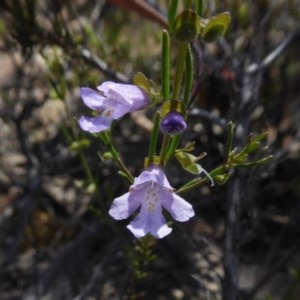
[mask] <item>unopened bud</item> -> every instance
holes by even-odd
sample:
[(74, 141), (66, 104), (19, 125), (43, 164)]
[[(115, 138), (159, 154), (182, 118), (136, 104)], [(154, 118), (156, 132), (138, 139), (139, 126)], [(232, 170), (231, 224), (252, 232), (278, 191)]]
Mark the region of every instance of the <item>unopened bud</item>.
[(175, 111), (170, 111), (163, 119), (160, 126), (163, 133), (166, 134), (171, 135), (175, 135), (181, 133), (185, 130), (187, 126), (185, 120), (182, 115), (179, 112)]
[(178, 16), (175, 21), (173, 32), (176, 40), (180, 42), (189, 42), (197, 38), (200, 32), (201, 27), (200, 24), (200, 20), (198, 16), (194, 11), (190, 10), (186, 10)]

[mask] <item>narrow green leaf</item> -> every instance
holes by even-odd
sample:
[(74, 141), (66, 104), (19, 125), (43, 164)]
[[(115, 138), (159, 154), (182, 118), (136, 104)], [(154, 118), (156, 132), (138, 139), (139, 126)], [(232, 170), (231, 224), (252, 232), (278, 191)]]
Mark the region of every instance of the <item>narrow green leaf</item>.
[(240, 164), (246, 162), (246, 161), (248, 158), (248, 154), (246, 153), (239, 153), (237, 156), (233, 157), (233, 162), (237, 164)]
[(128, 182), (132, 184), (133, 181), (132, 180), (128, 175), (127, 173), (121, 170), (119, 170), (118, 173), (119, 175), (127, 180), (128, 180)]
[(269, 162), (273, 159), (273, 155), (270, 155), (266, 157), (255, 162), (257, 166), (263, 165)]
[(256, 151), (261, 147), (261, 143), (257, 141), (252, 141), (254, 142), (251, 142), (249, 146), (247, 147), (247, 151), (248, 155), (250, 153), (252, 153)]
[(230, 121), (228, 124), (228, 135), (226, 145), (226, 158), (229, 159), (232, 152), (233, 143), (234, 131), (234, 126), (233, 122)]
[(193, 78), (193, 61), (192, 52), (190, 46), (189, 46), (186, 54), (186, 58), (185, 75), (185, 82), (184, 91), (183, 102), (185, 106), (186, 107), (189, 101), (192, 88)]
[(149, 149), (149, 156), (150, 158), (154, 156), (156, 153), (157, 140), (159, 131), (160, 119), (160, 114), (158, 111), (155, 115), (154, 124), (153, 130), (152, 130), (150, 142)]
[(262, 159), (252, 162), (239, 163), (235, 165), (235, 167), (250, 168), (256, 166), (260, 166), (265, 164), (272, 160), (273, 156), (274, 155), (270, 155)]
[(166, 156), (166, 161), (168, 161), (173, 157), (174, 153), (177, 148), (179, 144), (181, 135), (179, 134), (176, 135), (171, 138), (171, 142)]
[(174, 25), (174, 23), (176, 16), (178, 4), (178, 0), (171, 0), (169, 5), (168, 14), (168, 20), (169, 30), (172, 30)]
[(162, 92), (163, 98), (166, 102), (166, 100), (170, 100), (170, 38), (168, 33), (165, 29), (163, 32), (162, 41), (162, 85)]
[(252, 138), (252, 141), (259, 142), (261, 142), (266, 139), (266, 138), (268, 134), (268, 132), (264, 132), (260, 134), (255, 137)]
[(197, 15), (201, 17), (203, 13), (204, 7), (204, 0), (196, 0), (195, 5), (196, 9), (196, 13), (199, 14)]

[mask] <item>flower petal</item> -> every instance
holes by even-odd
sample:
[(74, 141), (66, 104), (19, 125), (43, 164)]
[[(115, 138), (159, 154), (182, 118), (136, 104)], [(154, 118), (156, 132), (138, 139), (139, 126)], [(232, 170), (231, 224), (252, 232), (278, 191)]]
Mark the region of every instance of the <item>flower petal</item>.
[(112, 105), (112, 102), (108, 100), (107, 101), (107, 107), (110, 107), (112, 110), (112, 115), (113, 119), (118, 119), (120, 118), (127, 113), (129, 113), (131, 108), (125, 105), (118, 104)]
[(174, 219), (181, 222), (189, 220), (189, 219), (195, 215), (192, 205), (179, 196), (177, 195), (173, 192), (166, 191), (161, 197), (162, 202), (162, 206), (169, 212)]
[(156, 182), (156, 178), (148, 169), (144, 171), (136, 178), (135, 177), (134, 186), (134, 187), (138, 187), (142, 185), (142, 187), (145, 183), (147, 184), (151, 184), (152, 181)]
[(105, 118), (101, 116), (100, 116), (93, 118), (82, 116), (78, 121), (81, 128), (83, 130), (93, 133), (104, 131), (109, 129), (112, 121), (111, 119)]
[(154, 219), (154, 215), (152, 215), (152, 221), (149, 225), (150, 229), (150, 233), (156, 238), (162, 238), (171, 233), (173, 229), (167, 226), (165, 218), (164, 218), (162, 214), (159, 219), (157, 215)]
[(173, 189), (169, 183), (163, 171), (159, 166), (155, 165), (150, 165), (145, 171), (141, 173), (139, 177), (135, 179), (134, 186), (137, 186), (142, 185), (146, 182), (154, 182), (158, 184), (159, 186), (164, 187), (168, 189), (173, 190)]
[(141, 210), (141, 211), (138, 215), (127, 227), (135, 236), (135, 237), (140, 238), (144, 236), (148, 233), (150, 233), (156, 238), (162, 238), (171, 233), (172, 229), (171, 228), (167, 226), (166, 221), (161, 212), (152, 213), (148, 213), (145, 211)]
[(138, 197), (134, 197), (131, 192), (129, 192), (115, 199), (114, 200), (109, 211), (109, 213), (114, 219), (119, 220), (125, 219), (127, 218), (139, 207), (140, 203), (140, 198)]
[(81, 96), (83, 101), (85, 105), (94, 110), (98, 110), (99, 111), (103, 109), (104, 109), (104, 102), (106, 98), (98, 94), (98, 93), (91, 89), (87, 87), (82, 87), (80, 91)]
[(145, 92), (140, 88), (134, 85), (128, 84), (124, 84), (116, 83), (108, 81), (101, 84), (98, 89), (103, 92), (106, 97), (115, 104), (118, 103), (128, 107), (128, 112), (136, 111), (148, 105), (150, 101), (148, 96), (146, 92)]

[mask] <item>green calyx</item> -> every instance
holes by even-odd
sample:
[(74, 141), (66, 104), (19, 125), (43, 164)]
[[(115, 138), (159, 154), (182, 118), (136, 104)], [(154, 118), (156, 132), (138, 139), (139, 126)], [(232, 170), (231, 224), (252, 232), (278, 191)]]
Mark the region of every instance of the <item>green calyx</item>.
[(156, 156), (151, 156), (145, 157), (144, 162), (144, 167), (145, 169), (149, 167), (149, 166), (153, 164), (156, 165), (161, 165), (161, 160), (160, 156), (158, 156), (154, 155)]
[(198, 156), (195, 156), (189, 153), (188, 153), (183, 149), (179, 149), (175, 151), (175, 156), (179, 163), (181, 164), (182, 168), (190, 173), (197, 175), (201, 173), (202, 172), (202, 168), (197, 162), (206, 154), (202, 154)]
[(158, 88), (154, 82), (146, 77), (143, 73), (139, 72), (134, 76), (133, 80), (134, 84), (145, 91), (147, 93), (150, 98), (151, 104), (156, 104), (162, 101), (162, 97)]
[(165, 101), (162, 106), (161, 113), (163, 119), (169, 112), (174, 111), (178, 112), (179, 113), (186, 119), (186, 110), (184, 105), (181, 101), (175, 100), (168, 100), (170, 101)]

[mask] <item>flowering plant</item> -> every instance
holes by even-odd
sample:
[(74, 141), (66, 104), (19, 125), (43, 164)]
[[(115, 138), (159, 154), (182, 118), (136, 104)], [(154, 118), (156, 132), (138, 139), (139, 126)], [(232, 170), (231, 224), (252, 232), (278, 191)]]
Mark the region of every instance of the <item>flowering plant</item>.
[[(141, 238), (149, 233), (155, 238), (162, 238), (170, 234), (172, 230), (167, 224), (164, 210), (168, 212), (174, 220), (181, 222), (187, 221), (195, 215), (192, 205), (178, 195), (200, 186), (210, 181), (212, 186), (216, 184), (224, 184), (230, 177), (234, 168), (239, 167), (249, 167), (267, 162), (271, 156), (254, 161), (249, 161), (249, 154), (255, 152), (261, 148), (261, 142), (267, 135), (263, 134), (250, 138), (246, 146), (238, 151), (233, 146), (234, 125), (229, 121), (228, 126), (228, 135), (225, 152), (226, 161), (208, 173), (198, 162), (205, 154), (195, 155), (191, 153), (194, 149), (192, 141), (182, 148), (179, 148), (181, 135), (187, 130), (188, 112), (192, 99), (193, 77), (193, 53), (191, 44), (200, 41), (205, 42), (212, 42), (217, 38), (224, 35), (230, 23), (230, 13), (222, 13), (210, 19), (202, 19), (202, 5), (196, 5), (195, 10), (191, 9), (191, 1), (186, 1), (184, 11), (177, 15), (177, 7), (178, 1), (170, 1), (170, 6), (168, 19), (169, 31), (164, 30), (162, 34), (162, 78), (160, 88), (140, 72), (134, 78), (134, 85), (109, 82), (105, 82), (98, 86), (98, 92), (86, 87), (81, 89), (81, 96), (85, 105), (99, 114), (94, 117), (82, 116), (79, 120), (80, 127), (85, 131), (96, 133), (107, 147), (110, 155), (104, 154), (101, 158), (112, 158), (119, 164), (120, 172), (131, 184), (128, 192), (114, 199), (109, 210), (110, 216), (117, 220), (123, 220), (136, 213), (134, 218), (127, 227), (136, 238)], [(154, 117), (148, 154), (145, 158), (144, 168), (138, 177), (134, 177), (126, 166), (119, 153), (114, 147), (111, 132), (111, 125), (114, 120), (119, 119), (127, 113), (142, 109), (146, 109), (151, 105), (156, 107), (160, 104)], [(176, 190), (171, 186), (166, 176), (167, 167), (173, 158), (177, 159), (181, 167), (196, 177)], [(173, 84), (170, 83), (171, 58), (171, 37), (177, 49), (176, 65)], [(158, 147), (159, 137), (162, 133), (162, 144)]]

